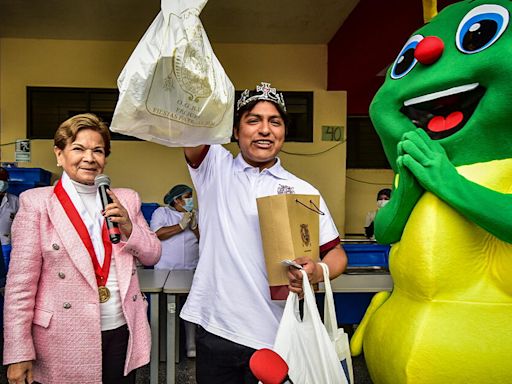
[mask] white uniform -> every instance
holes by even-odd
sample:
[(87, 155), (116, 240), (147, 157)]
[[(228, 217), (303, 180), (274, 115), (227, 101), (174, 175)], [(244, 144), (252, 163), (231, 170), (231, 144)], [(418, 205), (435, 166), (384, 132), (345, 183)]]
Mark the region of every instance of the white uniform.
[[(181, 314), (183, 319), (200, 325), (211, 333), (253, 349), (272, 348), (283, 310), (282, 303), (271, 301), (262, 246), (256, 201), (257, 197), (286, 193), (320, 194), (315, 188), (285, 170), (278, 160), (275, 165), (262, 171), (246, 163), (241, 155), (235, 158), (220, 145), (212, 145), (198, 169), (189, 168), (201, 209), (199, 224), (201, 230), (200, 257), (189, 296)], [(320, 208), (325, 214), (320, 217), (320, 245), (332, 247), (339, 243), (339, 235), (324, 201), (320, 197)]]
[[(199, 250), (198, 239), (190, 228), (186, 227), (185, 231), (176, 234), (169, 238), (162, 241), (162, 252), (160, 260), (154, 267), (156, 269), (195, 269), (197, 265), (199, 257)], [(159, 207), (153, 213), (150, 222), (150, 229), (155, 232), (160, 228), (178, 224), (183, 217), (184, 213), (178, 211), (167, 207)]]
[(0, 241), (2, 245), (6, 245), (11, 244), (11, 227), (14, 217), (18, 211), (19, 205), (18, 197), (14, 195), (6, 192), (0, 202)]

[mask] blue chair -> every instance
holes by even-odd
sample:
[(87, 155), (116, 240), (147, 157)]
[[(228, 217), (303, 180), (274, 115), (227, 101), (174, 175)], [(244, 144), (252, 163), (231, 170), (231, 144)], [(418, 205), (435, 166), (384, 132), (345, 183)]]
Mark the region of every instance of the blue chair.
[(160, 207), (161, 206), (157, 203), (142, 203), (141, 206), (141, 210), (143, 214), (144, 217), (148, 223), (149, 224), (153, 213), (156, 209)]
[[(7, 245), (3, 245), (1, 246), (2, 254), (0, 270), (0, 276), (1, 278), (2, 274), (1, 268), (3, 268), (4, 274), (5, 277), (8, 271), (10, 260), (10, 256), (11, 250), (12, 248), (10, 244)], [(0, 286), (4, 286), (2, 285), (0, 285)]]
[(9, 176), (9, 189), (6, 191), (17, 196), (26, 190), (37, 187), (44, 186), (49, 186), (50, 184), (52, 173), (41, 168), (32, 168), (12, 167), (8, 168)]

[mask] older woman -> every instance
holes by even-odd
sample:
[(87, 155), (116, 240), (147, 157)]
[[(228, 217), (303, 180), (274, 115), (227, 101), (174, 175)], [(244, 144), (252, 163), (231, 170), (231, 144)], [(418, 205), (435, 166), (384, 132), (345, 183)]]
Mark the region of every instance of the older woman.
[[(136, 270), (136, 258), (144, 265), (153, 265), (160, 259), (161, 247), (158, 238), (150, 231), (140, 210), (141, 204), (138, 194), (130, 189), (113, 189), (109, 194), (113, 202), (102, 209), (97, 189), (94, 183), (95, 177), (103, 172), (110, 149), (110, 136), (107, 126), (93, 114), (81, 114), (66, 120), (57, 130), (53, 141), (57, 164), (63, 168), (62, 177), (54, 187), (35, 188), (20, 195), (20, 208), (13, 224), (11, 262), (6, 284), (5, 301), (4, 364), (9, 364), (7, 375), (9, 383), (40, 382), (45, 384), (66, 383), (135, 383), (135, 369), (148, 363), (150, 355), (150, 331), (147, 319), (147, 302), (140, 290)], [(122, 240), (115, 245), (110, 242), (105, 223), (105, 217), (118, 224)]]

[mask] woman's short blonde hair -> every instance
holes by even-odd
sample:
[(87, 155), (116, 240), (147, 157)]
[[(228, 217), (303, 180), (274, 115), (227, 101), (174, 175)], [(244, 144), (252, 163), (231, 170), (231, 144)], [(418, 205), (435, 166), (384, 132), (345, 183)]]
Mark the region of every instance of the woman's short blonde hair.
[(80, 129), (91, 129), (99, 133), (103, 139), (105, 147), (105, 156), (107, 157), (110, 153), (110, 133), (107, 125), (97, 115), (90, 113), (85, 113), (76, 115), (68, 119), (61, 124), (56, 131), (54, 137), (54, 145), (63, 151), (67, 144), (74, 141)]

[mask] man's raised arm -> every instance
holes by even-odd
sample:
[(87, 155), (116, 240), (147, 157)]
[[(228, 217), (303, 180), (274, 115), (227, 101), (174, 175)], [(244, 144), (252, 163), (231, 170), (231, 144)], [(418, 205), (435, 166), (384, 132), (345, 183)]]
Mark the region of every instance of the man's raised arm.
[(184, 147), (184, 152), (187, 162), (191, 167), (196, 168), (200, 165), (206, 155), (208, 151), (209, 145), (199, 145), (201, 146), (193, 147)]

